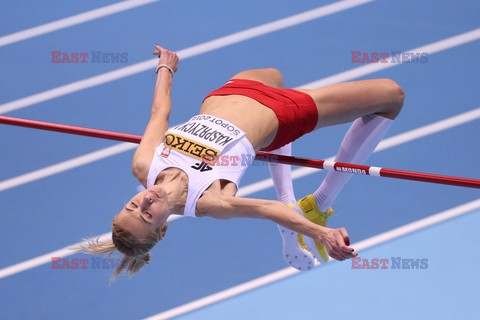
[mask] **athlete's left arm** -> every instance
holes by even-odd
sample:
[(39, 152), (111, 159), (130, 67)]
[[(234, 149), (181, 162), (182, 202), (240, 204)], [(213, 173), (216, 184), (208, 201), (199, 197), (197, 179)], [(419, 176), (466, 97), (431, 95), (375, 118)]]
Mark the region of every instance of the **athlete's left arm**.
[[(132, 162), (132, 171), (135, 177), (145, 186), (149, 170), (155, 149), (164, 139), (164, 134), (168, 129), (170, 110), (171, 112), (171, 96), (172, 78), (173, 76), (167, 68), (159, 68), (155, 88), (150, 118), (140, 144), (135, 153)], [(159, 56), (159, 65), (163, 64), (169, 66), (175, 72), (178, 67), (178, 57), (176, 53), (165, 49), (157, 45), (156, 49), (153, 53)]]
[(225, 195), (214, 197), (208, 193), (204, 193), (197, 203), (197, 209), (200, 215), (209, 216), (220, 219), (226, 219), (236, 217), (243, 217), (268, 219), (297, 232), (308, 236), (317, 241), (325, 245), (330, 256), (338, 260), (342, 260), (354, 257), (358, 254), (349, 245), (349, 237), (345, 228), (334, 229), (321, 226), (313, 223), (284, 204), (278, 201), (235, 197)]

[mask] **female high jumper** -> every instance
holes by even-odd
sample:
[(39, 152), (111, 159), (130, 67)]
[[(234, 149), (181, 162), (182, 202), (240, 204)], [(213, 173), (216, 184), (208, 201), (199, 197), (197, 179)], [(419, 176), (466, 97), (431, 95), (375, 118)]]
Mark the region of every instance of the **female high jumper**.
[[(257, 151), (262, 150), (283, 155), (291, 155), (291, 142), (307, 133), (320, 128), (354, 121), (342, 142), (335, 161), (363, 163), (382, 139), (401, 109), (405, 97), (401, 87), (393, 80), (379, 79), (348, 82), (310, 90), (285, 89), (282, 76), (278, 70), (270, 68), (243, 71), (232, 77), (223, 87), (208, 94), (204, 100), (198, 114), (182, 124), (169, 127), (172, 78), (178, 67), (179, 60), (177, 54), (155, 45), (154, 55), (158, 56), (157, 76), (150, 118), (140, 144), (133, 157), (132, 170), (134, 175), (147, 189), (136, 194), (113, 219), (111, 242), (90, 241), (80, 247), (85, 251), (96, 254), (111, 253), (116, 249), (124, 255), (114, 274), (114, 278), (124, 270), (132, 276), (150, 261), (150, 249), (166, 235), (168, 217), (173, 214), (195, 217), (209, 216), (220, 219), (239, 217), (268, 219), (277, 223), (283, 239), (283, 256), (287, 263), (300, 270), (310, 269), (317, 260), (328, 260), (327, 252), (330, 257), (339, 260), (355, 257), (357, 253), (351, 248), (348, 234), (345, 228), (334, 229), (326, 227), (327, 218), (334, 212), (330, 207), (338, 194), (350, 178), (352, 174), (329, 172), (317, 190), (297, 202), (293, 190), (290, 165), (268, 164), (279, 201), (235, 197), (240, 180), (253, 160)], [(228, 165), (219, 165), (219, 158), (227, 161)]]

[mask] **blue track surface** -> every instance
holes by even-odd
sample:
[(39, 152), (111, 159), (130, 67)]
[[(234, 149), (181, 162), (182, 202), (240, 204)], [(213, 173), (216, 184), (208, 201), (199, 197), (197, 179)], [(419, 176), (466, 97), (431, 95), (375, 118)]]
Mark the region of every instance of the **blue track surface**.
[[(476, 230), (480, 222), (480, 210), (462, 217), (401, 238), (362, 252), (362, 259), (388, 259), (383, 265), (386, 269), (370, 269), (352, 269), (353, 263), (336, 263), (291, 277), (251, 292), (178, 318), (183, 320), (204, 319), (287, 319), (302, 318), (351, 319), (404, 319), (469, 318), (476, 313), (478, 300), (478, 282), (472, 281), (472, 275), (476, 274), (479, 257), (471, 255), (471, 246), (464, 243), (477, 243), (480, 239)], [(414, 264), (408, 260), (424, 260), (419, 264)], [(463, 262), (468, 255), (468, 263)], [(448, 233), (448, 242), (444, 239)]]
[[(281, 242), (275, 225), (267, 221), (245, 220), (218, 221), (206, 219), (181, 219), (173, 222), (165, 240), (153, 250), (153, 262), (133, 279), (122, 277), (109, 286), (110, 269), (54, 270), (47, 264), (0, 279), (0, 311), (6, 319), (68, 318), (72, 319), (101, 318), (131, 319), (150, 316), (287, 267), (281, 257)], [(351, 63), (351, 51), (378, 52), (402, 51), (425, 45), (479, 28), (480, 3), (471, 0), (447, 1), (376, 1), (183, 60), (174, 81), (171, 123), (177, 123), (196, 113), (204, 96), (237, 72), (245, 69), (271, 66), (282, 70), (288, 87), (295, 87), (358, 67)], [(1, 47), (0, 105), (70, 83), (151, 59), (152, 45), (156, 42), (177, 51), (237, 32), (325, 5), (334, 1), (223, 1), (165, 0)], [(471, 299), (480, 297), (471, 287), (480, 285), (473, 268), (479, 262), (448, 239), (475, 231), (479, 212), (364, 252), (366, 256), (428, 257), (432, 259), (428, 270), (405, 272), (352, 272), (349, 262), (337, 263), (295, 277), (205, 311), (224, 315), (222, 307), (252, 320), (267, 301), (264, 297), (275, 286), (280, 299), (276, 319), (288, 314), (288, 302), (298, 307), (299, 316), (313, 311), (310, 305), (282, 292), (292, 287), (313, 302), (337, 285), (336, 299), (329, 299), (326, 309), (358, 312), (359, 318), (376, 318), (374, 311), (387, 318), (389, 307), (395, 319), (408, 314), (399, 307), (408, 302), (413, 318), (451, 318), (451, 311), (440, 312), (428, 296), (444, 301), (454, 293), (453, 310), (464, 310), (459, 316), (466, 318), (473, 313)], [(73, 244), (85, 237), (107, 233), (113, 216), (135, 192), (137, 183), (130, 173), (132, 150), (55, 175), (0, 191), (0, 241), (1, 269)], [(367, 75), (361, 79), (387, 77), (396, 80), (406, 91), (405, 108), (387, 135), (391, 137), (480, 107), (478, 77), (480, 65), (476, 56), (480, 49), (480, 41), (473, 41), (430, 55), (427, 63), (401, 65)], [(369, 177), (354, 177), (334, 203), (337, 216), (330, 221), (333, 227), (345, 226), (355, 242), (479, 198), (479, 190)], [(154, 84), (151, 70), (32, 105), (5, 115), (141, 134), (148, 119)], [(378, 152), (370, 157), (368, 164), (408, 170), (480, 178), (479, 119)], [(0, 182), (117, 144), (109, 141), (0, 125)], [(110, 1), (83, 2), (47, 1), (29, 3), (8, 0), (0, 4), (0, 32), (2, 36), (114, 3)], [(330, 128), (311, 134), (294, 143), (294, 155), (323, 159), (334, 155), (348, 125)], [(127, 52), (128, 63), (51, 64), (51, 50), (66, 52)], [(294, 181), (297, 197), (311, 193), (319, 184), (325, 173), (319, 172)], [(269, 177), (267, 167), (252, 167), (242, 181), (242, 187)], [(248, 196), (274, 199), (274, 189), (266, 189)], [(367, 302), (362, 289), (367, 283), (371, 283), (372, 304)], [(188, 316), (193, 319), (210, 319), (206, 312)], [(414, 301), (425, 299), (422, 310), (418, 310)], [(250, 306), (237, 313), (236, 302)], [(90, 258), (81, 253), (69, 258)], [(443, 290), (436, 281), (445, 278)], [(408, 294), (393, 290), (396, 284)], [(377, 294), (380, 288), (389, 294)], [(468, 241), (478, 243), (478, 236)]]

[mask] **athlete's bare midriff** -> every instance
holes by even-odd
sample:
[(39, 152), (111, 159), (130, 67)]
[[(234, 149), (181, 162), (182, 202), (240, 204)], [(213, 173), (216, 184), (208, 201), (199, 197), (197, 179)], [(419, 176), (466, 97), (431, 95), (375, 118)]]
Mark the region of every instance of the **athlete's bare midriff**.
[(278, 129), (278, 121), (274, 111), (253, 99), (239, 95), (227, 95), (225, 96), (212, 96), (206, 99), (202, 105), (199, 113), (217, 116), (234, 124), (244, 131), (247, 138), (251, 143), (256, 152), (262, 148), (268, 146), (274, 139)]

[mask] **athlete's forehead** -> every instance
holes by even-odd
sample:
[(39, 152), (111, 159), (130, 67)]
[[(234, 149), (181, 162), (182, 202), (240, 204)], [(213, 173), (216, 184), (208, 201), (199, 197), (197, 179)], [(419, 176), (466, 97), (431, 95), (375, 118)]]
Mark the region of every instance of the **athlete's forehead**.
[(114, 222), (122, 228), (128, 231), (137, 238), (140, 239), (150, 232), (150, 224), (146, 221), (144, 219), (139, 208), (133, 210), (126, 205), (122, 209), (119, 214), (115, 217)]

